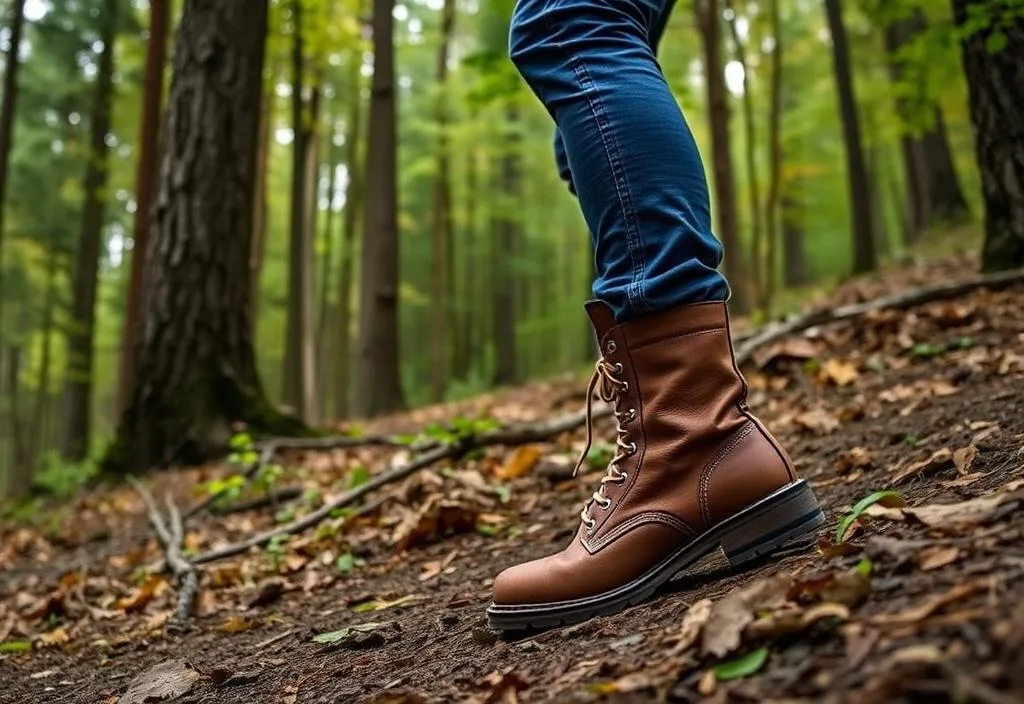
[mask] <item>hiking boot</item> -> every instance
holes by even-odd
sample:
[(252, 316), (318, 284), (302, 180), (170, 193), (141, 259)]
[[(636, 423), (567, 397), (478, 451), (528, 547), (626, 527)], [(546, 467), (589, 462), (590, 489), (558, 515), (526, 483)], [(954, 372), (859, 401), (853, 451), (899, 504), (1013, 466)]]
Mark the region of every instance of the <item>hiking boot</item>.
[(552, 627), (613, 613), (646, 599), (677, 574), (736, 568), (761, 556), (802, 549), (825, 520), (809, 485), (797, 478), (788, 455), (746, 406), (747, 386), (735, 362), (724, 302), (691, 304), (617, 324), (610, 309), (602, 302), (590, 302), (586, 306), (602, 349), (587, 395), (587, 445), (576, 466), (577, 473), (590, 448), (592, 435), (592, 398), (595, 392), (613, 407), (617, 426), (617, 450), (597, 490), (582, 509), (580, 525), (570, 545), (557, 554), (506, 569), (495, 579), (488, 617), (491, 627), (504, 630)]

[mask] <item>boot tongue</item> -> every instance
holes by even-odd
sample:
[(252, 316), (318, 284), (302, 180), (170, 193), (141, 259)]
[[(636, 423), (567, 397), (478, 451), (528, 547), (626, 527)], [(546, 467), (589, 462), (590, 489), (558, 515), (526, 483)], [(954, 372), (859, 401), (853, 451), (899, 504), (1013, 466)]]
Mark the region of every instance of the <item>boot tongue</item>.
[(592, 300), (585, 303), (585, 308), (590, 318), (597, 337), (598, 343), (602, 343), (607, 334), (617, 325), (612, 309), (605, 302), (598, 300)]

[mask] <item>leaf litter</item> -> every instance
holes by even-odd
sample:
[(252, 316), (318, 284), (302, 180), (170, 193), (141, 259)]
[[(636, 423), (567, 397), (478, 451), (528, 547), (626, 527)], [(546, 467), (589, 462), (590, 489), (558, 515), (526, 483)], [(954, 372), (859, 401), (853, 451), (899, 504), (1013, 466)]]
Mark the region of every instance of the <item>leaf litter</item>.
[[(205, 568), (192, 631), (182, 636), (166, 632), (176, 589), (160, 572), (163, 554), (146, 533), (138, 501), (131, 491), (98, 488), (80, 498), (55, 530), (0, 527), (0, 671), (16, 701), (40, 701), (45, 685), (72, 692), (66, 701), (127, 702), (139, 692), (178, 691), (197, 701), (509, 702), (586, 701), (607, 696), (694, 701), (714, 695), (718, 700), (905, 701), (958, 692), (1024, 696), (1019, 634), (1024, 628), (1024, 529), (1019, 523), (1024, 430), (1015, 402), (1024, 379), (1024, 289), (978, 291), (952, 303), (878, 314), (782, 340), (751, 369), (751, 405), (777, 433), (815, 489), (830, 521), (817, 550), (718, 581), (684, 580), (648, 604), (577, 627), (540, 632), (521, 642), (496, 637), (482, 621), (492, 578), (506, 565), (545, 554), (571, 538), (579, 502), (590, 492), (566, 474), (583, 429), (516, 448), (493, 447), (427, 471), (373, 494), (380, 502), (361, 514), (343, 510), (314, 530)], [(189, 520), (186, 545), (193, 555), (304, 515), (398, 460), (392, 447), (282, 452), (280, 486), (299, 487), (298, 497), (272, 508), (198, 515)], [(357, 432), (417, 436), (429, 424), (451, 429), (454, 418), (534, 421), (579, 408), (579, 379), (550, 381), (374, 422)], [(963, 261), (850, 284), (835, 295), (835, 305), (863, 300), (915, 282), (956, 278)], [(194, 488), (238, 470), (208, 467), (152, 477), (154, 495), (172, 491), (184, 505), (203, 496)], [(875, 499), (848, 520), (862, 499), (897, 488), (904, 502)], [(599, 421), (599, 432), (611, 438), (609, 421)], [(110, 536), (92, 544), (82, 536)]]

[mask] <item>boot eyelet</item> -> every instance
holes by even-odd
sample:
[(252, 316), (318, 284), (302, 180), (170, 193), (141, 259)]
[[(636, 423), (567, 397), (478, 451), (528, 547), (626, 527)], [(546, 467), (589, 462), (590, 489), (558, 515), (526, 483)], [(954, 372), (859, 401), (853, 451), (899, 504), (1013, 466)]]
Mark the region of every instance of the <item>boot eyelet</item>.
[(624, 393), (628, 391), (629, 387), (629, 385), (627, 381), (622, 381), (621, 384), (621, 391)]
[(631, 442), (630, 445), (630, 455), (632, 455), (636, 453), (638, 448), (635, 442)]
[(606, 349), (609, 354), (615, 353), (617, 349), (616, 343), (612, 340), (607, 343)]
[(637, 415), (636, 409), (632, 408), (628, 410), (628, 415), (625, 422), (630, 422), (636, 419)]
[(611, 498), (607, 498), (603, 503), (599, 503), (599, 506), (603, 509), (607, 510), (612, 504)]
[(622, 374), (624, 369), (622, 364), (620, 363), (616, 363), (614, 367), (614, 370), (616, 374)]
[(628, 478), (629, 477), (628, 472), (620, 472), (620, 483), (624, 483)]

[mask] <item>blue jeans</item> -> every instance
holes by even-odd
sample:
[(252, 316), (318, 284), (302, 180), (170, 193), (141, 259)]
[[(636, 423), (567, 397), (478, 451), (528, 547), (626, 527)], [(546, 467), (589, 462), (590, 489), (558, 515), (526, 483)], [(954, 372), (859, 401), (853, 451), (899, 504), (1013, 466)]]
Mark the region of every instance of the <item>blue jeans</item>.
[(555, 151), (560, 171), (576, 195), (594, 241), (597, 271), (593, 294), (610, 306), (619, 322), (686, 303), (727, 299), (729, 286), (718, 271), (723, 249), (712, 233), (708, 187), (697, 145), (656, 61), (655, 51), (674, 0), (517, 0), (511, 23), (509, 56), (556, 123)]

